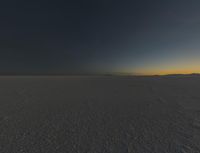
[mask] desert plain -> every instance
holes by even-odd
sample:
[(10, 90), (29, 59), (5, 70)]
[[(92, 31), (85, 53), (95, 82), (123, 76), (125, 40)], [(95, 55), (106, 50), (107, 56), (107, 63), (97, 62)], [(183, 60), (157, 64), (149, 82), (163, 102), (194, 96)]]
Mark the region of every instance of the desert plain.
[(194, 75), (185, 75), (181, 76), (101, 76), (0, 76), (0, 152), (3, 153), (200, 153), (200, 76)]

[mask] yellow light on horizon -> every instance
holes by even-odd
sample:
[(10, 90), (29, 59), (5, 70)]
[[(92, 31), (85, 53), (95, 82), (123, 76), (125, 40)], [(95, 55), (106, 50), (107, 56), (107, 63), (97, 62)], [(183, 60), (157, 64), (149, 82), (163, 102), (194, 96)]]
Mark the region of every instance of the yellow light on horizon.
[(133, 74), (144, 75), (160, 75), (177, 74), (185, 74), (200, 73), (200, 59), (196, 57), (197, 58), (190, 58), (186, 60), (186, 59), (170, 61), (163, 63), (155, 63), (151, 65), (146, 65), (133, 69), (135, 70), (127, 69), (122, 72), (133, 72)]

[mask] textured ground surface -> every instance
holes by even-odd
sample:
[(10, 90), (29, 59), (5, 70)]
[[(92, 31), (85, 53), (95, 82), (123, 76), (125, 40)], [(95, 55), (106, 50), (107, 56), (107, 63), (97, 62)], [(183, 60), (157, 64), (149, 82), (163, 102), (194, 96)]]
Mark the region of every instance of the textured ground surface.
[(0, 152), (3, 153), (200, 153), (200, 77), (190, 76), (192, 77), (0, 77)]

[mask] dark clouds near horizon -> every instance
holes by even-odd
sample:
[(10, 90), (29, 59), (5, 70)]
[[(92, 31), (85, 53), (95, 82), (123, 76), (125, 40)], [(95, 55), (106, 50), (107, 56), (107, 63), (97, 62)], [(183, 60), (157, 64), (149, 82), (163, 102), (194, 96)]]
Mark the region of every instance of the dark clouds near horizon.
[[(183, 47), (187, 43), (196, 50), (200, 49), (198, 40), (200, 37), (200, 1), (194, 0), (134, 0), (127, 1), (111, 0), (73, 0), (53, 1), (41, 0), (19, 1), (9, 0), (0, 3), (0, 74), (72, 74), (120, 71), (127, 68), (133, 70), (141, 65), (145, 68), (145, 61), (147, 65), (158, 59), (174, 56), (174, 50)], [(176, 51), (176, 54), (183, 54), (187, 51)]]

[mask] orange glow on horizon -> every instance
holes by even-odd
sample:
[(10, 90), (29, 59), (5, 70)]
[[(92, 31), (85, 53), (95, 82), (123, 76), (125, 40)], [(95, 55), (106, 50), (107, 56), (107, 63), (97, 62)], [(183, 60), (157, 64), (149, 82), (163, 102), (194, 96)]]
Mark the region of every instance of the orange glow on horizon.
[(170, 68), (165, 68), (161, 69), (163, 68), (155, 69), (151, 68), (147, 69), (143, 69), (136, 71), (137, 74), (146, 75), (161, 75), (176, 74), (185, 74), (200, 73), (200, 67), (198, 66), (190, 66), (183, 68), (176, 67), (172, 68), (174, 67)]
[(166, 58), (154, 59), (148, 59), (148, 58), (142, 62), (141, 63), (140, 65), (133, 65), (121, 68), (121, 72), (125, 74), (128, 73), (132, 75), (160, 75), (179, 74), (189, 74), (200, 73), (200, 55), (198, 54), (191, 54), (187, 53), (189, 54), (182, 55), (178, 57), (176, 56), (169, 58), (171, 59)]
[(200, 73), (200, 67), (195, 66), (195, 67), (180, 68), (176, 67), (178, 68), (174, 67), (176, 68), (171, 67), (173, 68), (154, 69), (153, 68), (151, 69), (152, 68), (147, 69), (143, 69), (136, 71), (136, 74), (143, 75), (161, 75), (176, 74), (189, 74), (196, 73)]
[(200, 73), (200, 69), (199, 71), (195, 71), (187, 70), (188, 71), (183, 70), (179, 70), (173, 71), (167, 70), (165, 71), (152, 71), (144, 72), (146, 71), (142, 72), (144, 71), (140, 72), (137, 72), (136, 75), (163, 75), (178, 74), (189, 74)]

